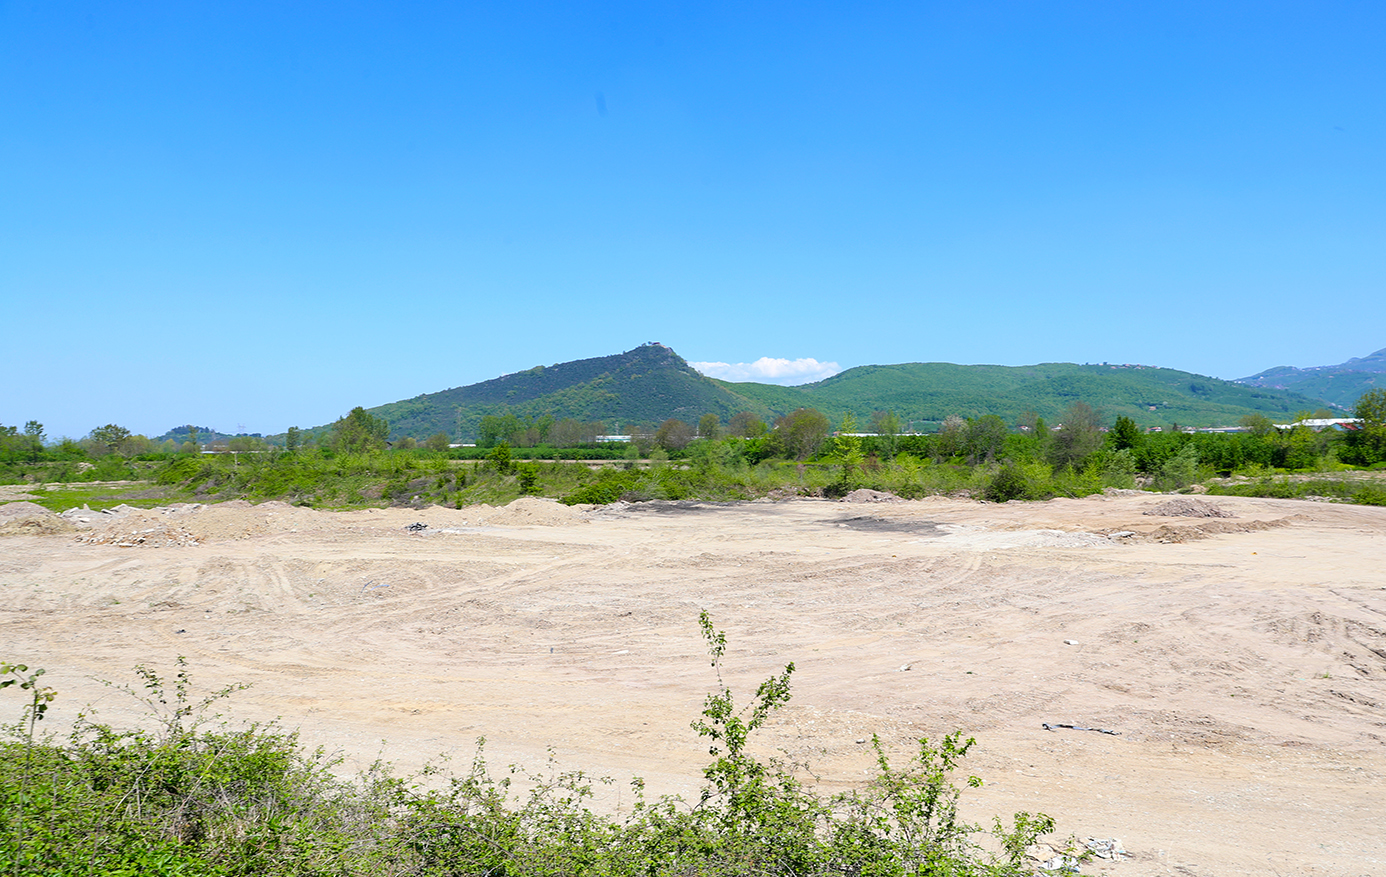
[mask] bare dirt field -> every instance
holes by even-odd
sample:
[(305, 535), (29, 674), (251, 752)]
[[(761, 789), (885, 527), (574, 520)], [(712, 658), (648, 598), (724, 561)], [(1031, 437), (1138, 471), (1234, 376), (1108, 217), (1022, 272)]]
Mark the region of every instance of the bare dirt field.
[[(972, 819), (1024, 810), (1051, 813), (1063, 834), (1120, 839), (1131, 859), (1090, 863), (1084, 872), (1135, 875), (1386, 875), (1386, 508), (1224, 497), (1201, 499), (1225, 516), (1145, 515), (1172, 497), (1142, 494), (997, 505), (950, 499), (873, 503), (644, 504), (579, 510), (531, 499), (503, 508), (319, 512), (269, 502), (78, 516), (25, 529), (16, 505), (0, 545), (0, 657), (45, 667), (61, 696), (46, 724), (59, 731), (88, 703), (116, 724), (133, 719), (139, 705), (95, 679), (129, 682), (139, 662), (167, 671), (184, 654), (199, 685), (253, 684), (224, 705), (235, 719), (274, 719), (301, 730), (305, 743), (342, 751), (353, 768), (382, 756), (410, 769), (444, 752), (465, 763), (484, 734), (491, 763), (542, 766), (552, 746), (560, 766), (619, 777), (644, 776), (653, 792), (695, 793), (707, 750), (689, 727), (714, 681), (695, 619), (702, 608), (729, 634), (728, 678), (745, 698), (759, 681), (794, 661), (794, 698), (760, 740), (762, 751), (806, 762), (830, 790), (865, 781), (873, 733), (903, 760), (915, 738), (960, 730), (979, 739), (966, 768), (987, 782), (964, 796)], [(17, 715), (19, 700), (0, 701), (0, 717)]]

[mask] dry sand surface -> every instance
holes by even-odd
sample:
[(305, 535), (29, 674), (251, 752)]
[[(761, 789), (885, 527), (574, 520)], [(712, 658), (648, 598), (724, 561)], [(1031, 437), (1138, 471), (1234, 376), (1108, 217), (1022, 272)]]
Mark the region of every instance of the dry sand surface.
[[(1090, 864), (1084, 872), (1123, 875), (1386, 875), (1386, 509), (1290, 501), (1202, 497), (1225, 518), (1175, 506), (1147, 515), (1170, 496), (1124, 495), (999, 505), (943, 498), (913, 502), (672, 503), (573, 509), (532, 498), (501, 508), (317, 512), (268, 502), (68, 516), (61, 526), (17, 526), (46, 514), (31, 507), (0, 507), (9, 535), (0, 541), (0, 657), (46, 667), (61, 696), (48, 725), (59, 729), (89, 702), (109, 722), (130, 720), (135, 702), (94, 679), (129, 681), (138, 662), (166, 669), (183, 654), (200, 684), (253, 683), (225, 706), (238, 720), (275, 718), (362, 766), (381, 754), (408, 769), (445, 752), (465, 762), (482, 734), (492, 763), (542, 765), (551, 746), (561, 766), (621, 777), (643, 775), (654, 792), (693, 793), (707, 750), (688, 727), (713, 681), (695, 619), (703, 608), (729, 633), (728, 678), (744, 695), (789, 660), (795, 662), (794, 698), (760, 742), (809, 764), (829, 789), (868, 777), (873, 732), (903, 759), (915, 738), (961, 729), (980, 741), (966, 767), (987, 783), (967, 796), (972, 818), (1036, 809), (1056, 816), (1061, 834), (1120, 838), (1131, 859)], [(1044, 722), (1119, 731), (1045, 730)]]

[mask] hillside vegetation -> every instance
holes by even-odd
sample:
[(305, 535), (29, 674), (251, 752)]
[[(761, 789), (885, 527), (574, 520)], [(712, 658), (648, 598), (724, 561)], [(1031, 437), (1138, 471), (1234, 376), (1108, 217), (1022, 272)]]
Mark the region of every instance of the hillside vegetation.
[(462, 439), (475, 440), (482, 417), (511, 415), (537, 419), (545, 416), (606, 423), (613, 431), (625, 423), (660, 421), (671, 417), (696, 418), (710, 412), (726, 420), (743, 409), (766, 415), (771, 412), (700, 374), (669, 348), (649, 343), (622, 354), (542, 366), (475, 384), (423, 395), (369, 409), (370, 413), (390, 421), (392, 437), (409, 436), (420, 438), (440, 432)]
[(1279, 366), (1246, 378), (1239, 379), (1238, 383), (1265, 388), (1279, 388), (1306, 395), (1321, 398), (1335, 405), (1349, 408), (1363, 394), (1373, 389), (1386, 387), (1386, 348), (1365, 357), (1352, 358), (1342, 364), (1303, 368)]
[(864, 421), (875, 410), (891, 410), (906, 424), (927, 432), (951, 415), (972, 418), (994, 414), (1013, 424), (1029, 413), (1054, 421), (1074, 401), (1082, 401), (1098, 410), (1106, 421), (1124, 415), (1142, 426), (1178, 424), (1197, 426), (1233, 424), (1247, 414), (1262, 414), (1282, 422), (1298, 411), (1322, 407), (1321, 400), (1278, 390), (1246, 387), (1232, 382), (1170, 369), (1141, 366), (1086, 365), (1050, 363), (1018, 367), (940, 363), (861, 366), (816, 383), (793, 388), (750, 383), (725, 384), (729, 389), (779, 412), (813, 406), (838, 421), (849, 413)]
[[(932, 431), (949, 416), (974, 417), (998, 415), (1010, 425), (1038, 415), (1053, 421), (1074, 401), (1087, 402), (1107, 421), (1124, 415), (1142, 426), (1178, 424), (1200, 426), (1235, 424), (1243, 416), (1257, 414), (1285, 423), (1295, 412), (1324, 408), (1324, 400), (1275, 388), (1253, 387), (1167, 368), (1053, 363), (1017, 367), (936, 363), (861, 366), (822, 381), (797, 387), (718, 381), (700, 374), (664, 345), (648, 344), (622, 354), (542, 366), (476, 384), (428, 394), (368, 409), (369, 414), (389, 421), (391, 439), (445, 434), (454, 441), (477, 441), (483, 418), (512, 416), (528, 422), (548, 418), (601, 423), (607, 432), (630, 432), (636, 424), (657, 424), (671, 417), (692, 423), (711, 413), (724, 422), (743, 411), (769, 421), (800, 408), (817, 408), (836, 422), (849, 415), (866, 424), (875, 411), (892, 410), (908, 430)], [(326, 425), (309, 431), (321, 436)]]

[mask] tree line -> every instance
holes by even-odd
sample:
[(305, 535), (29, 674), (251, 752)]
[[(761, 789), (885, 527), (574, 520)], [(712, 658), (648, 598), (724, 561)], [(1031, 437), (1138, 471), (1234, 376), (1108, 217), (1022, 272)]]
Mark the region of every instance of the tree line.
[[(918, 459), (969, 465), (1041, 462), (1058, 470), (1084, 471), (1095, 464), (1114, 471), (1155, 477), (1180, 452), (1208, 470), (1225, 473), (1251, 468), (1305, 470), (1332, 465), (1371, 467), (1386, 464), (1386, 388), (1364, 393), (1352, 412), (1360, 422), (1346, 431), (1316, 431), (1298, 422), (1282, 430), (1261, 414), (1242, 418), (1242, 432), (1225, 434), (1189, 433), (1172, 424), (1168, 430), (1149, 434), (1124, 415), (1105, 426), (1098, 412), (1084, 402), (1073, 402), (1054, 426), (1031, 414), (1010, 425), (994, 414), (971, 418), (949, 416), (934, 434), (902, 433), (900, 419), (891, 411), (876, 411), (852, 448), (867, 468), (902, 453)], [(627, 448), (642, 457), (659, 451), (673, 459), (711, 457), (754, 464), (765, 460), (830, 461), (843, 455), (842, 435), (858, 432), (851, 417), (834, 429), (827, 416), (814, 408), (800, 408), (767, 423), (751, 412), (740, 412), (724, 424), (716, 414), (704, 414), (694, 422), (672, 417), (660, 423), (611, 424), (630, 438)], [(205, 450), (197, 426), (177, 432), (183, 439), (157, 442), (114, 423), (94, 428), (85, 438), (48, 441), (43, 424), (31, 419), (21, 427), (0, 425), (0, 466), (112, 458), (155, 459)], [(451, 437), (439, 432), (421, 441), (408, 436), (389, 441), (389, 422), (357, 406), (323, 431), (313, 432), (291, 427), (275, 445), (258, 435), (217, 439), (217, 449), (233, 452), (308, 451), (343, 454), (398, 450), (424, 450), (441, 454), (450, 453)], [(543, 448), (560, 449), (595, 445), (606, 433), (607, 423), (554, 417), (524, 418), (508, 414), (483, 417), (479, 447)]]

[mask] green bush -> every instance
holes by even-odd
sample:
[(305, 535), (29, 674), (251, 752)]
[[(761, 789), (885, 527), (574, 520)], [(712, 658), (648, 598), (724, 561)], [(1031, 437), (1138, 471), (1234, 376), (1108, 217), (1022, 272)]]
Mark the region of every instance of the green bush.
[[(593, 877), (674, 877), (678, 875), (990, 875), (994, 877), (1028, 874), (1023, 850), (1054, 827), (1051, 818), (1019, 813), (1009, 828), (996, 821), (989, 853), (975, 839), (989, 834), (958, 816), (962, 789), (951, 780), (974, 741), (955, 734), (938, 741), (920, 740), (918, 752), (902, 770), (893, 766), (874, 737), (877, 776), (860, 790), (824, 798), (802, 784), (784, 764), (754, 757), (746, 744), (771, 715), (790, 700), (793, 664), (761, 684), (745, 706), (721, 677), (727, 639), (703, 612), (699, 620), (717, 679), (694, 726), (713, 754), (697, 802), (674, 797), (647, 800), (641, 780), (633, 780), (634, 808), (605, 816), (590, 809), (595, 779), (578, 772), (518, 773), (532, 790), (523, 796), (512, 791), (512, 775), (494, 779), (482, 756), (484, 739), (468, 771), (455, 776), (427, 767), (424, 777), (399, 777), (379, 762), (354, 781), (338, 780), (321, 752), (305, 753), (294, 736), (272, 727), (208, 727), (206, 709), (234, 688), (194, 699), (182, 658), (172, 681), (140, 666), (141, 688), (128, 690), (153, 710), (158, 726), (152, 731), (126, 731), (80, 721), (66, 741), (34, 737), (34, 725), (53, 692), (34, 684), (39, 674), (8, 664), (2, 669), (32, 695), (25, 719), (0, 742), (0, 802), (9, 821), (0, 841), (0, 868), (10, 875), (168, 875), (233, 877), (307, 875), (589, 875)], [(982, 784), (969, 776), (965, 788)]]
[(989, 501), (1001, 503), (1026, 498), (1031, 494), (1031, 485), (1019, 467), (1010, 462), (1001, 467), (991, 479), (983, 492), (983, 497)]

